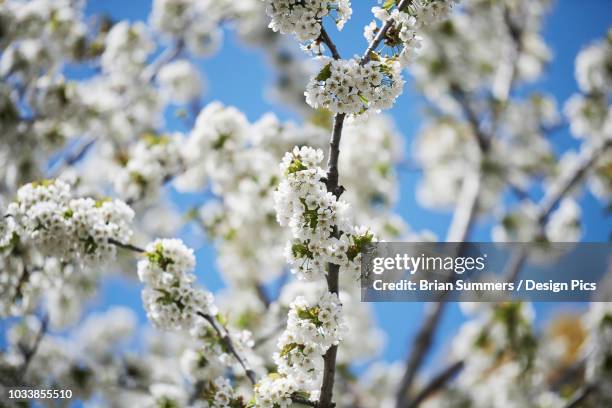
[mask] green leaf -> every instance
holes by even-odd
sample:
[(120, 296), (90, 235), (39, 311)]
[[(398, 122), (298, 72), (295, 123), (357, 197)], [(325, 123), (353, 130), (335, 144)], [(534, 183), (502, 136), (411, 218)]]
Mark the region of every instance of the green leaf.
[(355, 258), (362, 250), (365, 245), (371, 243), (373, 238), (373, 234), (368, 231), (364, 235), (358, 236), (352, 236), (353, 245), (349, 246), (347, 252), (347, 256), (349, 260), (353, 261)]
[(315, 79), (318, 81), (325, 81), (331, 77), (331, 62), (327, 64), (326, 64), (318, 74)]
[(150, 262), (158, 265), (161, 269), (165, 271), (170, 264), (174, 263), (173, 259), (168, 258), (163, 255), (163, 246), (161, 243), (157, 243), (155, 249), (155, 250), (151, 252), (147, 252), (146, 255)]
[(228, 134), (222, 133), (224, 134), (220, 134), (220, 135), (216, 141), (214, 142), (212, 146), (214, 150), (220, 150), (230, 138), (230, 135)]
[(83, 240), (85, 253), (90, 254), (88, 255), (94, 254), (98, 247), (98, 246), (93, 237), (89, 236), (87, 239)]
[(169, 136), (165, 135), (158, 135), (153, 133), (147, 132), (148, 133), (144, 133), (141, 137), (149, 147), (151, 147), (157, 145), (164, 145), (169, 144), (170, 140)]
[(94, 203), (95, 208), (101, 208), (105, 203), (113, 201), (112, 200), (112, 199), (107, 197), (95, 201), (95, 205)]
[(307, 167), (302, 163), (300, 159), (296, 157), (292, 161), (288, 167), (286, 171), (286, 175), (292, 174), (298, 172), (298, 171), (307, 170)]
[(44, 180), (35, 181), (31, 183), (32, 187), (36, 188), (39, 187), (48, 187), (54, 184), (55, 183), (55, 179), (42, 179)]
[(286, 344), (282, 349), (280, 353), (280, 357), (284, 357), (288, 355), (293, 350), (300, 346), (299, 344), (295, 343), (288, 343), (290, 344)]
[(306, 245), (302, 243), (296, 243), (292, 245), (292, 253), (295, 258), (302, 258), (307, 257), (305, 258), (313, 259), (314, 258), (314, 254), (308, 249), (307, 245)]
[(384, 9), (388, 11), (392, 9), (396, 4), (396, 0), (386, 0), (382, 7)]
[(381, 60), (380, 56), (377, 52), (373, 51), (370, 51), (369, 56), (370, 60), (380, 62)]

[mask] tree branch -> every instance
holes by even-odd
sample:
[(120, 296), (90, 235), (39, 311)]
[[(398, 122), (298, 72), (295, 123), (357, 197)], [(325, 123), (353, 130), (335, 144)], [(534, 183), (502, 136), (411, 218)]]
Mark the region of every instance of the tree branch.
[(344, 114), (338, 114), (335, 116), (332, 135), (330, 142), (328, 161), (327, 167), (328, 167), (325, 183), (328, 191), (338, 197), (342, 194), (343, 188), (339, 186), (339, 180), (338, 165), (340, 150), (340, 144), (344, 122), (346, 115)]
[[(386, 34), (393, 24), (393, 20), (389, 18), (378, 32), (364, 53), (361, 60), (361, 64), (364, 65), (368, 63), (371, 58), (371, 54), (378, 46), (382, 41), (386, 35)], [(413, 1), (411, 0), (401, 0), (397, 5), (397, 9), (401, 9)]]
[(252, 384), (255, 385), (257, 381), (255, 372), (250, 368), (246, 359), (241, 356), (237, 350), (226, 328), (222, 324), (218, 322), (216, 318), (208, 314), (198, 311), (197, 314), (202, 317), (210, 324), (217, 334), (228, 350), (236, 359), (245, 371), (246, 375)]
[(332, 55), (333, 59), (338, 60), (342, 59), (335, 44), (334, 44), (332, 40), (325, 29), (321, 23), (321, 32), (319, 38), (320, 41), (326, 45), (329, 49)]
[(482, 175), (480, 170), (474, 174), (469, 174), (464, 178), (461, 191), (458, 200), (458, 204), (454, 212), (451, 224), (446, 239), (447, 242), (464, 242), (468, 236), (477, 212), (478, 200), (480, 193)]
[(118, 247), (124, 249), (139, 253), (143, 253), (147, 251), (143, 248), (131, 244), (123, 243), (112, 238), (110, 238), (107, 242)]
[[(333, 193), (338, 198), (344, 190), (339, 184), (338, 163), (340, 151), (340, 144), (345, 114), (336, 114), (330, 144), (328, 163), (328, 170), (325, 182), (328, 191)], [(332, 397), (335, 373), (337, 351), (338, 345), (333, 345), (327, 351), (324, 356), (324, 367), (323, 378), (318, 406), (320, 408), (329, 408), (335, 406), (332, 402)], [(331, 293), (338, 294), (339, 288), (338, 278), (339, 272), (339, 265), (328, 263), (327, 283), (328, 289)], [(339, 232), (335, 226), (332, 236), (339, 238)]]
[[(415, 337), (414, 346), (409, 355), (405, 371), (397, 391), (396, 400), (396, 408), (407, 406), (409, 392), (419, 370), (433, 343), (433, 338), (446, 306), (446, 298), (449, 292), (445, 291), (441, 293), (437, 302), (428, 310), (423, 323)], [(447, 235), (446, 242), (464, 242), (471, 228), (476, 213), (482, 174), (478, 172), (465, 178), (459, 199), (459, 203), (454, 213), (452, 222)]]
[(185, 46), (185, 43), (183, 39), (179, 39), (174, 45), (173, 47), (169, 47), (165, 49), (163, 53), (154, 61), (142, 72), (143, 78), (146, 82), (154, 81), (160, 70), (167, 63), (171, 62), (181, 54)]
[(82, 160), (87, 154), (91, 148), (96, 144), (97, 138), (92, 138), (80, 146), (77, 151), (72, 154), (68, 153), (60, 160), (48, 170), (51, 179), (57, 177), (62, 170), (67, 167), (70, 167)]
[(416, 336), (415, 335), (414, 346), (408, 358), (403, 376), (400, 382), (396, 396), (396, 407), (401, 408), (409, 406), (409, 392), (416, 375), (433, 343), (433, 335), (441, 319), (444, 310), (447, 304), (444, 299), (449, 292), (443, 292), (438, 301), (432, 304), (425, 317), (424, 322)]
[[(451, 375), (444, 376), (444, 372), (433, 379), (431, 383), (427, 386), (409, 403), (407, 396), (411, 385), (427, 350), (431, 347), (433, 332), (439, 322), (445, 302), (441, 301), (435, 304), (432, 312), (427, 316), (425, 324), (417, 336), (415, 342), (415, 351), (412, 353), (399, 389), (397, 407), (417, 408), (417, 398), (423, 398), (419, 403), (428, 395), (421, 397), (425, 392), (427, 388), (433, 385), (434, 381), (447, 381), (451, 379)], [(546, 226), (548, 216), (556, 204), (579, 182), (589, 169), (612, 145), (612, 140), (605, 140), (600, 143), (584, 150), (578, 164), (572, 173), (568, 174), (561, 182), (557, 188), (551, 189), (538, 206), (538, 221), (542, 229)], [(506, 282), (515, 282), (527, 258), (527, 251), (519, 250), (512, 257), (505, 271)], [(450, 366), (447, 370), (455, 366), (456, 373), (463, 368), (463, 361), (459, 361)], [(578, 405), (570, 405), (565, 408), (572, 408)], [(594, 391), (589, 389), (588, 393)]]
[(416, 408), (429, 397), (446, 386), (446, 384), (459, 372), (464, 368), (464, 361), (458, 361), (451, 364), (434, 377), (414, 398), (407, 406), (409, 408)]
[(573, 172), (569, 173), (555, 184), (548, 190), (538, 208), (538, 219), (544, 223), (552, 211), (555, 207), (564, 197), (586, 174), (590, 168), (612, 145), (612, 138), (609, 137), (591, 146), (587, 147), (582, 150), (575, 168)]

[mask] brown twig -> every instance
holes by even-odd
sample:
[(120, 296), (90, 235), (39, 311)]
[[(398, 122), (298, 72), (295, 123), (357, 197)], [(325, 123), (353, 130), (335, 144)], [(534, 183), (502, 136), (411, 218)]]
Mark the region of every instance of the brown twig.
[(139, 253), (145, 253), (146, 251), (145, 249), (128, 243), (123, 243), (112, 238), (109, 238), (107, 242), (118, 247), (124, 249)]
[(547, 193), (538, 207), (538, 219), (545, 222), (548, 217), (554, 208), (575, 185), (585, 176), (588, 171), (595, 163), (612, 145), (612, 138), (607, 138), (590, 147), (583, 149), (579, 157), (578, 162), (573, 172), (566, 175), (559, 183), (552, 186)]
[(248, 378), (253, 385), (257, 383), (255, 372), (250, 367), (245, 358), (243, 358), (237, 350), (226, 328), (214, 317), (209, 314), (201, 312), (197, 312), (197, 314), (205, 319), (215, 331), (227, 349), (236, 359), (244, 370)]
[(451, 364), (434, 377), (431, 380), (412, 400), (408, 406), (410, 408), (415, 408), (417, 407), (430, 396), (445, 387), (448, 382), (464, 368), (464, 361), (458, 361)]
[(61, 171), (66, 168), (74, 165), (80, 161), (86, 156), (89, 151), (97, 142), (97, 138), (92, 138), (80, 146), (76, 152), (72, 153), (68, 153), (52, 167), (49, 171), (49, 177), (54, 178), (58, 177)]
[(319, 38), (320, 41), (326, 45), (329, 49), (331, 53), (333, 58), (340, 61), (341, 57), (336, 46), (331, 39), (328, 34), (324, 27), (321, 24), (321, 32)]

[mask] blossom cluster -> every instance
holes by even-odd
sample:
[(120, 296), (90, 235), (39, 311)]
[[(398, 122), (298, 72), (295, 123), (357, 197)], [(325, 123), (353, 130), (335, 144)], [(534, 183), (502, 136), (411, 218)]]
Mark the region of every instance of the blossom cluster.
[(181, 148), (187, 171), (178, 178), (175, 183), (180, 190), (189, 191), (195, 191), (210, 181), (213, 192), (220, 193), (231, 186), (235, 176), (234, 172), (240, 171), (233, 166), (240, 165), (240, 152), (244, 146), (248, 135), (249, 125), (245, 115), (234, 107), (227, 107), (218, 102), (214, 102), (209, 104), (199, 113), (193, 130)]
[[(401, 9), (394, 7), (398, 1), (388, 1), (381, 7), (374, 7), (372, 11), (374, 15), (383, 25), (391, 21), (391, 27), (387, 32), (384, 39), (385, 44), (392, 48), (402, 47), (398, 57), (403, 67), (410, 62), (415, 51), (421, 47), (422, 39), (421, 30), (446, 18), (450, 14), (452, 6), (457, 0), (419, 0), (410, 1)], [(374, 20), (364, 29), (364, 37), (371, 43), (380, 29)]]
[[(477, 407), (494, 407), (523, 406), (533, 404), (543, 407), (556, 407), (563, 406), (563, 398), (548, 389), (544, 381), (545, 369), (554, 369), (553, 360), (559, 358), (557, 341), (552, 341), (542, 349), (536, 338), (533, 326), (534, 314), (531, 305), (518, 302), (504, 302), (491, 305), (469, 303), (462, 303), (463, 310), (476, 317), (463, 325), (453, 342), (453, 355), (464, 363), (462, 374), (449, 392), (433, 399), (427, 407), (442, 406), (451, 406), (458, 401)], [(533, 390), (533, 394), (527, 395), (524, 390)]]
[(220, 45), (222, 34), (218, 23), (224, 16), (225, 2), (213, 0), (154, 0), (152, 7), (152, 11), (149, 17), (150, 24), (166, 38), (170, 40), (182, 40), (190, 51), (199, 56), (205, 56), (214, 53)]
[(612, 96), (612, 76), (609, 67), (612, 56), (612, 30), (610, 30), (606, 38), (598, 41), (582, 50), (576, 58), (575, 74), (581, 94), (572, 95), (565, 105), (565, 112), (569, 119), (571, 130), (574, 136), (591, 140), (595, 140), (612, 137), (612, 108), (609, 101)]
[(292, 396), (299, 391), (294, 381), (290, 378), (273, 372), (258, 382), (255, 387), (255, 394), (254, 398), (255, 406), (261, 408), (288, 408), (293, 405)]
[(544, 228), (540, 227), (540, 220), (538, 220), (538, 209), (535, 205), (528, 203), (524, 203), (515, 210), (504, 215), (500, 221), (500, 223), (493, 228), (492, 235), (495, 241), (502, 242), (530, 242), (537, 241), (541, 243), (546, 242), (572, 242), (579, 241), (582, 235), (581, 220), (581, 209), (573, 198), (567, 198), (562, 201), (557, 209), (552, 212)]
[[(296, 273), (299, 279), (312, 280), (324, 276), (328, 262), (336, 264), (344, 271), (359, 271), (359, 253), (363, 245), (373, 240), (373, 234), (366, 228), (353, 227), (350, 223), (350, 213), (348, 204), (329, 192), (324, 181), (327, 173), (319, 166), (324, 157), (322, 151), (306, 147), (294, 147), (293, 151), (285, 155), (280, 166), (284, 178), (279, 185), (274, 197), (277, 219), (281, 226), (290, 227), (293, 238), (286, 248), (286, 256), (293, 268), (292, 272)], [(339, 231), (338, 238), (333, 235), (334, 229)]]
[(116, 257), (116, 243), (127, 243), (132, 235), (133, 211), (124, 203), (118, 200), (85, 198), (78, 198), (68, 183), (59, 179), (26, 184), (18, 190), (15, 202), (9, 204), (0, 223), (0, 316), (19, 316), (30, 312), (43, 303), (47, 308), (51, 327), (64, 327), (75, 322), (79, 318), (84, 300), (95, 294), (101, 268)]
[(181, 146), (182, 135), (178, 134), (168, 135), (161, 135), (145, 134), (138, 142), (133, 145), (129, 153), (129, 159), (123, 165), (114, 181), (114, 187), (118, 194), (130, 202), (141, 201), (150, 201), (156, 198), (160, 189), (166, 181), (176, 175), (181, 168), (182, 159)]
[(318, 39), (321, 33), (322, 25), (322, 19), (335, 10), (337, 15), (335, 21), (338, 28), (341, 29), (352, 14), (350, 0), (308, 0), (304, 1), (292, 0), (264, 0), (266, 4), (266, 12), (271, 19), (269, 27), (284, 34), (294, 34), (301, 41), (314, 41)]
[[(278, 226), (274, 218), (273, 193), (278, 183), (278, 162), (284, 151), (296, 142), (315, 141), (325, 137), (320, 130), (312, 127), (301, 127), (291, 123), (282, 123), (273, 115), (266, 115), (254, 124), (248, 123), (245, 117), (232, 107), (224, 107), (218, 103), (212, 103), (203, 110), (188, 140), (188, 145), (184, 150), (190, 164), (187, 171), (175, 181), (179, 189), (194, 190), (210, 185), (216, 197), (200, 208), (197, 214), (209, 238), (215, 241), (218, 251), (218, 265), (225, 278), (238, 285), (251, 287), (254, 279), (260, 283), (280, 274), (284, 266), (283, 246), (286, 241), (286, 232)], [(251, 202), (257, 202), (258, 206), (251, 206)]]
[(358, 59), (328, 61), (318, 74), (312, 78), (307, 86), (305, 94), (307, 103), (314, 108), (324, 108), (336, 113), (343, 113), (357, 115), (369, 110), (375, 111), (390, 108), (402, 91), (404, 82), (401, 76), (399, 63), (392, 59), (377, 58), (362, 65)]
[(278, 351), (274, 355), (274, 360), (277, 366), (278, 376), (269, 377), (256, 388), (256, 400), (260, 401), (261, 407), (271, 407), (289, 400), (291, 393), (298, 390), (309, 392), (311, 399), (317, 400), (322, 378), (323, 361), (322, 357), (330, 347), (339, 343), (346, 328), (338, 295), (326, 291), (314, 302), (309, 302), (303, 297), (298, 297), (291, 303), (288, 315), (287, 326), (285, 330), (278, 340)]
[[(192, 382), (204, 381), (221, 376), (227, 371), (227, 367), (231, 367), (234, 373), (244, 374), (244, 370), (236, 361), (219, 335), (205, 319), (196, 319), (189, 331), (190, 336), (194, 341), (194, 345), (186, 349), (181, 356), (181, 369)], [(227, 335), (231, 337), (233, 345), (240, 355), (252, 357), (251, 349), (254, 344), (251, 331), (238, 329), (231, 327), (225, 327)], [(208, 314), (217, 312), (217, 308), (211, 304)], [(220, 322), (224, 321), (224, 317), (216, 315)]]
[(138, 22), (131, 24), (127, 21), (123, 21), (113, 26), (106, 38), (104, 51), (101, 56), (101, 65), (103, 70), (108, 73), (138, 74), (147, 61), (148, 57), (155, 49), (155, 45), (148, 30), (144, 23)]
[(160, 239), (147, 245), (144, 259), (138, 262), (138, 277), (145, 285), (142, 294), (143, 303), (147, 312), (148, 317), (155, 326), (170, 330), (187, 329), (193, 327), (194, 321), (199, 313), (209, 313), (214, 309), (212, 295), (205, 291), (194, 287), (195, 276), (192, 272), (195, 266), (195, 259), (192, 250), (186, 247), (179, 239)]
[[(538, 79), (552, 55), (541, 34), (543, 18), (550, 4), (549, 0), (537, 0), (521, 3), (521, 7), (513, 7), (504, 1), (493, 3), (480, 0), (467, 0), (445, 21), (439, 24), (431, 25), (422, 30), (423, 45), (411, 65), (411, 71), (418, 85), (423, 91), (426, 97), (433, 101), (446, 113), (456, 114), (460, 108), (454, 100), (454, 95), (458, 89), (469, 93), (488, 88), (495, 98), (506, 100), (511, 83)], [(510, 21), (516, 29), (516, 39), (508, 25)]]
[(160, 86), (160, 93), (168, 100), (180, 104), (185, 104), (191, 102), (201, 95), (203, 88), (203, 83), (198, 70), (193, 64), (186, 60), (182, 59), (165, 64), (159, 71), (156, 78)]
[(9, 205), (5, 217), (8, 226), (5, 230), (1, 242), (6, 245), (15, 240), (32, 245), (44, 255), (57, 257), (62, 260), (69, 262), (75, 261), (82, 264), (89, 264), (93, 262), (104, 262), (113, 258), (117, 249), (110, 241), (128, 242), (131, 235), (130, 224), (134, 216), (133, 212), (124, 202), (109, 199), (95, 200), (91, 198), (72, 198), (70, 185), (61, 180), (46, 180), (41, 182), (30, 183), (20, 188), (17, 193), (17, 200)]

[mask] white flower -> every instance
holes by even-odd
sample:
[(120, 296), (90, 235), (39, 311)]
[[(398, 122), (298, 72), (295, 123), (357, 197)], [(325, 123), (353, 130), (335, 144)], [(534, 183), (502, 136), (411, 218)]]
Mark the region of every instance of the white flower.
[(566, 198), (560, 203), (559, 208), (552, 212), (546, 226), (546, 234), (548, 239), (552, 242), (577, 242), (580, 240), (582, 231), (580, 222), (581, 212), (580, 208), (576, 202), (570, 198)]
[(609, 68), (610, 62), (612, 58), (612, 31), (610, 31), (607, 38), (592, 45), (582, 50), (578, 55), (576, 59), (576, 79), (581, 90), (586, 93), (599, 93), (608, 94), (612, 89), (612, 74)]
[(195, 126), (187, 140), (183, 145), (182, 154), (185, 160), (187, 171), (176, 180), (177, 187), (182, 190), (193, 191), (201, 188), (209, 178), (212, 183), (213, 190), (218, 193), (234, 185), (236, 168), (240, 164), (240, 159), (237, 154), (246, 144), (249, 123), (243, 113), (233, 107), (226, 107), (218, 102), (212, 102), (203, 109), (198, 116)]
[(138, 264), (138, 277), (145, 285), (142, 292), (142, 298), (145, 309), (150, 320), (155, 326), (170, 330), (187, 329), (192, 327), (197, 316), (201, 313), (207, 314), (215, 312), (212, 294), (202, 289), (193, 287), (195, 276), (192, 272), (195, 267), (195, 260), (192, 249), (186, 247), (180, 239), (159, 239), (147, 245), (144, 259), (140, 260)]
[(130, 25), (126, 20), (113, 26), (106, 38), (106, 46), (101, 58), (101, 64), (104, 71), (111, 73), (113, 72), (125, 74), (139, 74), (142, 70), (146, 62), (148, 57), (154, 51), (154, 45), (147, 32), (146, 26), (142, 22), (137, 22)]
[(202, 91), (203, 86), (199, 71), (187, 60), (178, 60), (164, 65), (159, 71), (157, 75), (157, 80), (160, 86), (160, 90), (167, 99), (174, 102), (185, 104), (199, 97)]
[(286, 0), (263, 0), (266, 4), (266, 12), (271, 19), (269, 27), (284, 34), (294, 34), (301, 41), (313, 41), (319, 38), (321, 31), (321, 22), (322, 18), (330, 14), (330, 10), (336, 10), (336, 17), (335, 21), (338, 28), (342, 29), (347, 20), (351, 17), (352, 11), (350, 4), (350, 0), (340, 0), (336, 1), (328, 0), (308, 0), (304, 1)]
[(123, 202), (116, 200), (94, 200), (90, 198), (71, 199), (70, 186), (61, 180), (53, 180), (28, 184), (19, 189), (16, 202), (9, 206), (8, 213), (13, 217), (16, 224), (13, 228), (23, 242), (32, 241), (41, 252), (50, 256), (55, 256), (68, 262), (75, 261), (82, 264), (96, 262), (106, 262), (114, 257), (117, 248), (108, 241), (128, 242), (131, 234), (130, 224), (134, 216), (133, 211)]
[(192, 272), (195, 266), (195, 258), (192, 250), (184, 245), (181, 240), (175, 239), (159, 239), (147, 245), (146, 250), (146, 258), (138, 261), (138, 275), (141, 281), (148, 285), (155, 286), (171, 285), (177, 282), (186, 282), (190, 283), (193, 279)]
[(322, 357), (331, 346), (339, 343), (346, 329), (346, 325), (342, 316), (342, 309), (337, 295), (325, 291), (314, 303), (309, 303), (304, 297), (298, 296), (290, 306), (286, 329), (278, 340), (278, 352), (274, 354), (274, 360), (277, 365), (278, 373), (292, 379), (297, 385), (299, 389), (311, 392), (316, 392), (320, 386), (322, 377), (323, 361)]
[(180, 134), (166, 135), (159, 135), (145, 134), (130, 150), (128, 160), (115, 179), (115, 189), (121, 196), (130, 202), (140, 201), (148, 203), (158, 198), (158, 194), (164, 183), (179, 173), (182, 165), (181, 143), (184, 137)]
[(344, 113), (357, 115), (369, 110), (389, 109), (402, 91), (404, 82), (401, 77), (399, 64), (395, 61), (384, 59), (377, 61), (371, 61), (362, 66), (356, 58), (349, 60), (334, 60), (327, 62), (319, 73), (310, 80), (305, 93), (307, 103), (314, 108), (325, 108), (335, 113)]
[(292, 394), (299, 390), (298, 386), (295, 383), (290, 377), (277, 374), (272, 374), (265, 377), (258, 382), (255, 387), (255, 406), (259, 408), (290, 408), (293, 404), (291, 398)]

